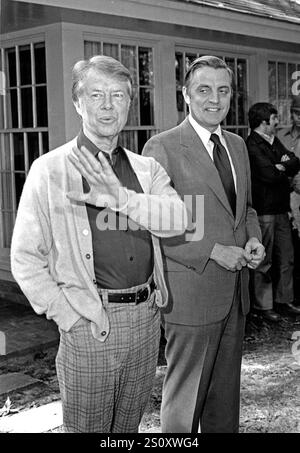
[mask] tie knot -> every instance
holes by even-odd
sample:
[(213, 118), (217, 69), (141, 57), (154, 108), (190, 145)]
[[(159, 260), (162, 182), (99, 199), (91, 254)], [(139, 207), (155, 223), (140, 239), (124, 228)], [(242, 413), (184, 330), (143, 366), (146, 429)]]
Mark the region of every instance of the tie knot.
[(210, 139), (214, 144), (218, 145), (222, 144), (220, 142), (220, 139), (218, 135), (214, 133), (212, 135), (211, 133)]

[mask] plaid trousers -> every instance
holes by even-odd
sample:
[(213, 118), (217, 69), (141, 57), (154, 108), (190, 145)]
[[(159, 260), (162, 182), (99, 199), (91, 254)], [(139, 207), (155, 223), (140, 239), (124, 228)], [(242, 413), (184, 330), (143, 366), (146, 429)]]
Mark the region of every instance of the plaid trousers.
[(89, 321), (82, 318), (73, 326), (69, 332), (61, 331), (60, 343), (56, 359), (56, 366), (62, 402), (64, 428), (65, 432), (98, 433), (133, 433), (138, 432), (138, 427), (150, 395), (156, 370), (159, 349), (160, 335), (160, 312), (155, 302), (155, 291), (148, 300), (137, 305), (130, 303), (107, 303), (106, 308), (110, 324), (110, 332), (105, 342), (101, 342), (95, 339), (92, 334)]

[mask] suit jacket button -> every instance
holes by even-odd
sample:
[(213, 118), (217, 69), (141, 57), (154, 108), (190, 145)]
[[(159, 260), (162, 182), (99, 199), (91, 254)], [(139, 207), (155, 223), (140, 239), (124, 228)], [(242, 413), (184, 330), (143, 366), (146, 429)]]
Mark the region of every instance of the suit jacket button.
[(108, 333), (106, 331), (102, 331), (101, 334), (103, 336), (104, 336)]

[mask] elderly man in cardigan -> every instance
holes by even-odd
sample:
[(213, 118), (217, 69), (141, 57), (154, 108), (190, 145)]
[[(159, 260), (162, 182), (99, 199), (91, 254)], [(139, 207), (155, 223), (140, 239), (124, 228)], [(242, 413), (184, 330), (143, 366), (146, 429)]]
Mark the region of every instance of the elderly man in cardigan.
[(96, 56), (87, 61), (79, 61), (73, 68), (73, 103), (82, 120), (82, 128), (77, 137), (70, 142), (36, 160), (32, 166), (23, 190), (12, 240), (11, 257), (13, 274), (35, 311), (56, 322), (60, 332), (60, 342), (56, 363), (62, 401), (65, 432), (136, 433), (151, 390), (156, 368), (160, 336), (160, 307), (167, 303), (167, 290), (164, 282), (159, 238), (181, 234), (185, 230), (186, 216), (184, 204), (171, 186), (165, 170), (153, 159), (138, 155), (118, 145), (118, 137), (126, 122), (132, 95), (131, 75), (121, 63), (109, 57)]

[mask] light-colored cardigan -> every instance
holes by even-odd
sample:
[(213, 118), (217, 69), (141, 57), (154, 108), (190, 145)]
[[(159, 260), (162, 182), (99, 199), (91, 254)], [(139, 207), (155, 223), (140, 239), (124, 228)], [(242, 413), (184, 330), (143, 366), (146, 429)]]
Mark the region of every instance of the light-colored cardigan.
[[(109, 333), (109, 325), (108, 318), (95, 284), (92, 239), (85, 203), (69, 200), (66, 193), (82, 191), (82, 177), (67, 157), (76, 141), (74, 140), (38, 158), (32, 165), (25, 183), (19, 206), (11, 246), (11, 265), (13, 275), (37, 314), (45, 313), (48, 319), (53, 319), (61, 329), (68, 331), (77, 320), (82, 316), (90, 320), (93, 335), (101, 341), (105, 341)], [(170, 180), (165, 171), (153, 158), (143, 157), (126, 150), (127, 155), (145, 193), (138, 194), (129, 190), (128, 215), (132, 219), (148, 229), (151, 233), (154, 251), (154, 277), (158, 290), (157, 305), (166, 306), (168, 296), (163, 274), (163, 266), (159, 238), (182, 234), (186, 225), (186, 211), (183, 203), (175, 191), (170, 185)], [(172, 225), (160, 225), (155, 216), (148, 214), (151, 206), (151, 213), (158, 212), (169, 215), (170, 211), (174, 213)]]

